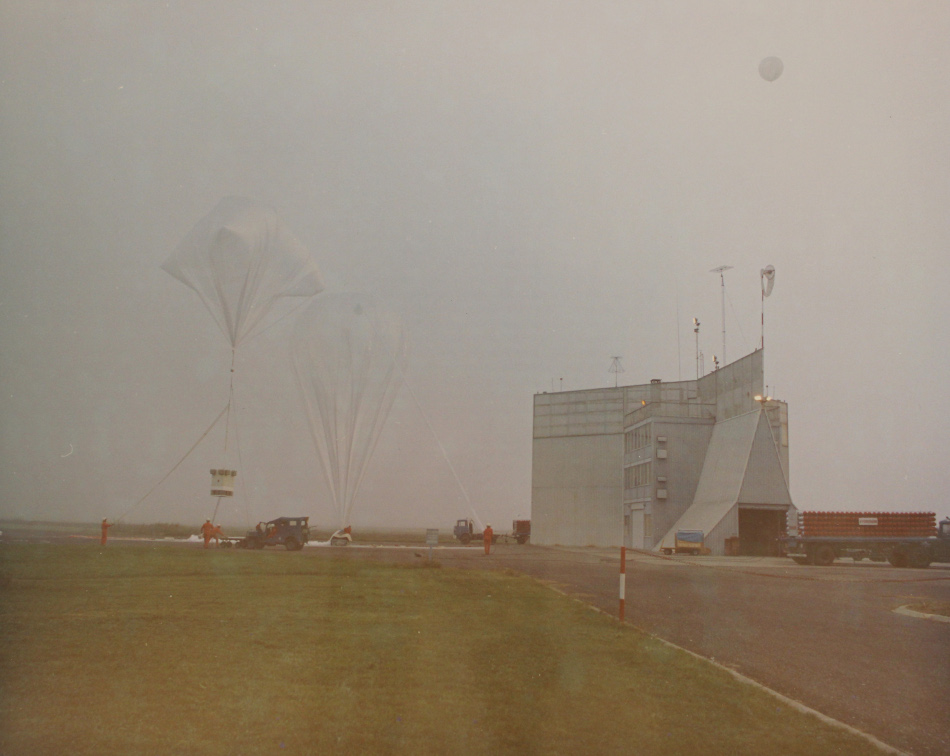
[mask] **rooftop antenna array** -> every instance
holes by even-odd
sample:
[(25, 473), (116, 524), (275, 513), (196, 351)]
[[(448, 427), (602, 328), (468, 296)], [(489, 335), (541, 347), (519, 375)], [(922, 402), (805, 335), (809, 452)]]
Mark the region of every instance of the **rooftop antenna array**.
[(625, 371), (621, 363), (622, 356), (612, 356), (612, 362), (607, 371), (615, 375), (615, 388), (618, 387), (618, 382), (619, 374), (625, 372)]
[(727, 364), (726, 351), (726, 339), (725, 316), (725, 295), (724, 272), (733, 268), (733, 266), (723, 265), (713, 269), (709, 272), (718, 273), (721, 280), (722, 320), (722, 365)]

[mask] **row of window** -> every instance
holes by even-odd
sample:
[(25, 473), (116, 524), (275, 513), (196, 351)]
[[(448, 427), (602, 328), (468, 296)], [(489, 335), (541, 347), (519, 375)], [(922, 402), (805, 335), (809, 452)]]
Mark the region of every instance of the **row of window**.
[(625, 452), (629, 453), (649, 445), (652, 441), (652, 435), (651, 433), (652, 425), (648, 423), (632, 430), (628, 431), (625, 435)]
[(625, 468), (624, 473), (624, 488), (628, 489), (652, 484), (652, 462), (649, 461), (635, 466)]

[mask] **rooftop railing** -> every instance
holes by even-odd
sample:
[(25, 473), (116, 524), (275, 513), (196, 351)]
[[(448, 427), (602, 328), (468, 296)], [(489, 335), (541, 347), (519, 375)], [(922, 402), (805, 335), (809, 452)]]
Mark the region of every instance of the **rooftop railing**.
[(716, 414), (716, 405), (712, 403), (686, 402), (648, 402), (648, 403), (626, 414), (624, 418), (624, 428), (634, 425), (651, 418), (662, 417), (704, 420), (709, 419), (715, 420)]

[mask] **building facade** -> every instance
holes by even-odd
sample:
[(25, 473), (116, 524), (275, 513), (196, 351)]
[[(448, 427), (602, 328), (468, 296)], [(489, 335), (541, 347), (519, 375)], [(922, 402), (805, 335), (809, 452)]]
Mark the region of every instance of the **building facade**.
[(773, 554), (794, 510), (788, 484), (788, 423), (787, 404), (764, 397), (763, 352), (758, 350), (697, 380), (666, 383), (658, 380), (642, 385), (535, 395), (532, 476), (532, 541), (539, 544), (613, 546), (647, 549), (672, 548), (676, 530), (703, 530), (705, 546), (713, 553)]

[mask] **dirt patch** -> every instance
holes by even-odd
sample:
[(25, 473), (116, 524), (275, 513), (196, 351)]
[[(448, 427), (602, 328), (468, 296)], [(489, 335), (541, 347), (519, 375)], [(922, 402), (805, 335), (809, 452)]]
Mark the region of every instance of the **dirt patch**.
[(950, 602), (940, 601), (925, 601), (906, 605), (908, 609), (921, 613), (938, 615), (950, 617)]

